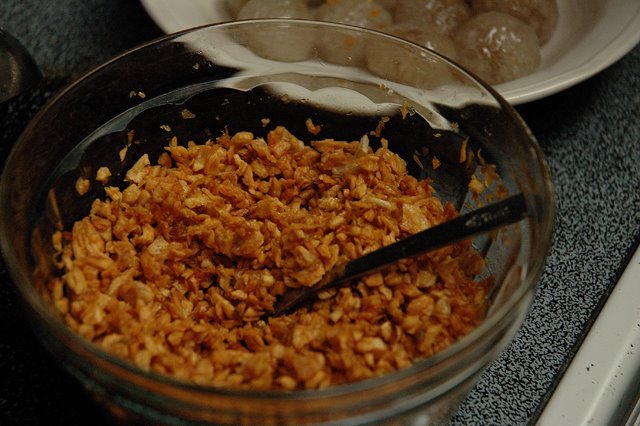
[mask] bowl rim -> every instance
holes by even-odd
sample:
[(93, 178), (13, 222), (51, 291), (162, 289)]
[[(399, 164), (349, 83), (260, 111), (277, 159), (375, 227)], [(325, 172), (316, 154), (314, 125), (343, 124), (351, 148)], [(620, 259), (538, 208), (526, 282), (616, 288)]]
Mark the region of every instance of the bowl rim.
[(508, 315), (511, 310), (534, 289), (540, 277), (551, 247), (556, 216), (555, 198), (550, 171), (537, 140), (516, 110), (492, 87), (453, 61), (431, 50), (409, 41), (378, 31), (344, 24), (304, 19), (270, 18), (239, 20), (204, 25), (161, 36), (130, 48), (91, 68), (66, 85), (50, 98), (30, 121), (16, 141), (5, 163), (0, 181), (0, 200), (6, 199), (7, 166), (12, 162), (16, 146), (26, 143), (27, 136), (47, 114), (52, 106), (64, 100), (67, 94), (82, 86), (88, 79), (131, 54), (153, 46), (168, 43), (185, 36), (203, 31), (251, 25), (257, 22), (282, 25), (319, 26), (370, 34), (375, 37), (383, 37), (437, 57), (458, 70), (488, 93), (526, 132), (530, 151), (543, 177), (545, 197), (549, 203), (546, 207), (541, 233), (540, 246), (545, 248), (545, 255), (532, 259), (518, 288), (504, 306), (499, 307), (480, 323), (475, 329), (446, 348), (427, 358), (415, 361), (410, 366), (374, 377), (321, 389), (285, 391), (275, 390), (234, 389), (197, 384), (177, 379), (171, 376), (144, 370), (133, 363), (111, 354), (73, 332), (59, 315), (55, 315), (48, 303), (42, 298), (32, 284), (32, 279), (16, 267), (17, 262), (11, 246), (3, 231), (10, 223), (4, 208), (0, 209), (0, 248), (14, 285), (40, 320), (46, 323), (83, 350), (116, 367), (141, 378), (189, 391), (194, 391), (207, 394), (273, 400), (311, 400), (348, 395), (389, 385), (441, 364), (470, 347)]

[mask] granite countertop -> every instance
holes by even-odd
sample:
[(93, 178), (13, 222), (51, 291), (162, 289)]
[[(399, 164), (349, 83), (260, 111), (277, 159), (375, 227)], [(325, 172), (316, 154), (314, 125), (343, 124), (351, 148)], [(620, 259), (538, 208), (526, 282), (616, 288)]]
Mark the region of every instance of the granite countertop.
[[(452, 424), (530, 424), (535, 420), (591, 323), (640, 240), (640, 67), (640, 45), (618, 62), (585, 82), (552, 96), (517, 108), (537, 137), (550, 166), (556, 191), (558, 213), (555, 238), (532, 308), (512, 343), (486, 371), (453, 420)], [(91, 67), (128, 48), (163, 34), (136, 0), (61, 0), (54, 2), (31, 0), (4, 0), (0, 5), (0, 25), (13, 34), (30, 50), (46, 77), (39, 87), (0, 106), (0, 160), (4, 161), (11, 147), (26, 124), (48, 98), (69, 81)], [(0, 258), (0, 424), (100, 424), (103, 417), (87, 393), (53, 361), (36, 340), (26, 320), (5, 267)]]

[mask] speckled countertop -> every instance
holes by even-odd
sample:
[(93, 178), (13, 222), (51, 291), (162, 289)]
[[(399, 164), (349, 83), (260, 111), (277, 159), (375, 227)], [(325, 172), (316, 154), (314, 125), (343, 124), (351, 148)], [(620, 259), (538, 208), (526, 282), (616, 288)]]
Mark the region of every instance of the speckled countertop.
[[(562, 373), (640, 239), (640, 50), (638, 46), (620, 61), (589, 80), (558, 94), (517, 108), (537, 136), (551, 168), (557, 197), (558, 214), (555, 240), (531, 310), (515, 340), (488, 369), (453, 419), (453, 424), (530, 424), (535, 420)], [(41, 87), (0, 106), (0, 159), (4, 161), (12, 145), (28, 121), (50, 96), (72, 78), (123, 50), (162, 34), (136, 0), (61, 0), (54, 2), (31, 0), (3, 0), (0, 4), (0, 25), (13, 34), (30, 50), (46, 77)], [(81, 387), (56, 365), (39, 345), (27, 324), (5, 268), (0, 259), (0, 424), (64, 424), (68, 425), (101, 424), (101, 414)]]

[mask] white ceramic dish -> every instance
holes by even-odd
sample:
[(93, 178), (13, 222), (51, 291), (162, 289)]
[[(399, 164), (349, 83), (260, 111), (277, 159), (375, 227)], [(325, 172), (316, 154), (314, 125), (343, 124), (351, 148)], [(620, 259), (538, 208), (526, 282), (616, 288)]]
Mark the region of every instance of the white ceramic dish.
[[(552, 38), (542, 49), (542, 63), (537, 71), (525, 77), (495, 86), (498, 91), (506, 100), (515, 105), (542, 98), (570, 87), (596, 74), (619, 59), (631, 50), (640, 40), (640, 0), (558, 0), (559, 18), (558, 26)], [(152, 18), (163, 31), (171, 33), (198, 26), (232, 19), (221, 0), (141, 0), (142, 4)]]

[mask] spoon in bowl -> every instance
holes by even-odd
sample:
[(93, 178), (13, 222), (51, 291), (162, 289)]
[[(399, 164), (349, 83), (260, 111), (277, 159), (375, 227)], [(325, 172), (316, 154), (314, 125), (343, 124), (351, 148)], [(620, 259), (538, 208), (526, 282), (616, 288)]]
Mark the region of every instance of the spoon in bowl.
[(309, 287), (292, 288), (285, 292), (277, 301), (273, 312), (268, 316), (278, 316), (294, 311), (305, 303), (312, 300), (321, 292), (351, 282), (356, 278), (376, 271), (401, 259), (415, 257), (429, 251), (457, 241), (469, 238), (518, 221), (528, 216), (524, 194), (517, 194), (462, 215), (451, 220), (419, 232), (401, 240), (368, 253), (354, 260), (340, 264), (328, 271), (318, 283)]

